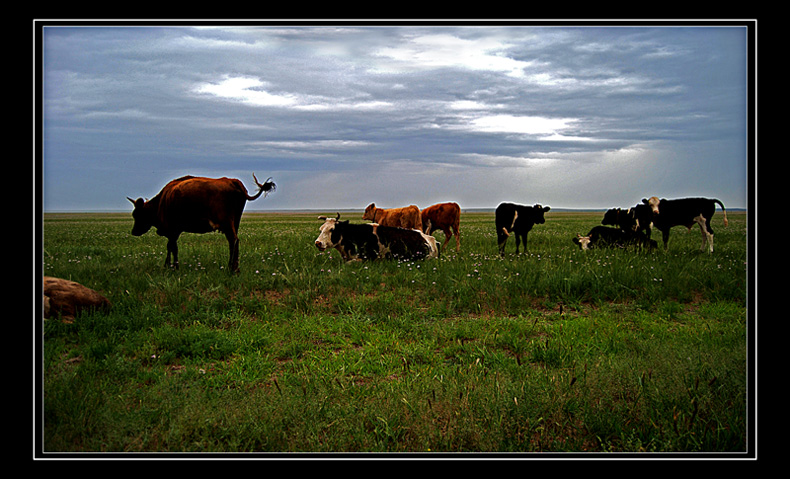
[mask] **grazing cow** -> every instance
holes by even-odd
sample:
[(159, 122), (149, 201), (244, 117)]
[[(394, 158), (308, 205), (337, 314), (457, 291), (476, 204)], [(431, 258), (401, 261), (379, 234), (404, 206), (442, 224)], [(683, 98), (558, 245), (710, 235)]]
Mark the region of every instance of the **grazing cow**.
[(259, 190), (257, 194), (250, 196), (241, 181), (237, 179), (221, 178), (217, 179), (200, 177), (186, 176), (171, 181), (152, 199), (145, 201), (141, 198), (134, 200), (127, 197), (134, 205), (132, 235), (137, 236), (143, 235), (152, 227), (157, 227), (157, 234), (168, 238), (165, 266), (170, 266), (170, 258), (172, 253), (175, 268), (179, 267), (177, 241), (182, 232), (203, 233), (219, 230), (226, 236), (229, 244), (229, 268), (231, 272), (238, 272), (239, 247), (238, 228), (242, 213), (247, 201), (253, 201), (263, 194), (275, 190), (276, 185), (268, 179), (264, 184), (260, 184), (254, 174), (252, 175)]
[(595, 226), (590, 231), (587, 236), (578, 235), (572, 239), (573, 243), (578, 245), (583, 250), (607, 247), (626, 247), (631, 245), (651, 250), (657, 247), (657, 242), (640, 231), (635, 231), (628, 229), (611, 228), (603, 226)]
[(436, 230), (442, 230), (446, 237), (442, 248), (446, 250), (449, 241), (453, 235), (453, 229), (456, 237), (456, 251), (460, 251), (460, 236), (459, 229), (461, 208), (457, 203), (451, 202), (432, 205), (426, 208), (421, 211), (422, 225), (422, 229), (426, 234), (430, 235)]
[(320, 232), (315, 242), (315, 246), (322, 252), (329, 248), (334, 248), (338, 250), (345, 261), (352, 261), (373, 260), (379, 258), (414, 259), (425, 259), (438, 257), (440, 251), (434, 237), (425, 234), (418, 230), (384, 226), (375, 223), (367, 224), (350, 224), (348, 220), (340, 221), (339, 212), (336, 218), (318, 217), (325, 222), (320, 228)]
[(639, 204), (629, 209), (613, 208), (607, 210), (601, 222), (604, 225), (618, 226), (620, 229), (634, 231), (644, 231), (649, 239), (652, 232), (652, 220), (653, 214), (651, 208), (647, 205), (643, 204)]
[(373, 202), (366, 209), (362, 219), (371, 221), (382, 226), (399, 227), (409, 229), (416, 229), (422, 231), (422, 223), (420, 209), (415, 205), (411, 205), (406, 207), (387, 209), (377, 208)]
[(519, 249), (519, 245), (523, 237), (524, 248), (526, 252), (527, 244), (527, 235), (532, 228), (534, 224), (541, 224), (545, 223), (544, 213), (549, 211), (551, 207), (538, 204), (531, 206), (527, 206), (510, 203), (502, 203), (496, 208), (495, 215), (495, 223), (500, 255), (504, 255), (504, 251), (507, 239), (513, 231), (516, 235), (516, 252), (518, 255)]
[(667, 250), (670, 230), (674, 226), (685, 226), (690, 230), (694, 223), (699, 224), (702, 235), (702, 241), (701, 250), (704, 250), (707, 243), (709, 252), (713, 253), (713, 241), (714, 233), (710, 223), (715, 211), (717, 203), (721, 208), (724, 215), (724, 227), (729, 226), (724, 205), (720, 200), (704, 198), (659, 199), (655, 196), (648, 199), (643, 199), (642, 203), (650, 207), (653, 212), (653, 225), (662, 232), (664, 249)]

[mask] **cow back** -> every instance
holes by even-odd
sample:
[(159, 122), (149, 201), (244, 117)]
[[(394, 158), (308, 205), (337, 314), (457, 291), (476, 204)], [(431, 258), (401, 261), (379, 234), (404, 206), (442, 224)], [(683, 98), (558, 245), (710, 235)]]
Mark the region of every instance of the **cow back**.
[(458, 228), (460, 220), (460, 206), (454, 202), (449, 202), (432, 205), (426, 208), (421, 211), (421, 220), (424, 232), (430, 234), (427, 229), (429, 224), (431, 230), (441, 229), (443, 230), (452, 227)]
[(246, 203), (246, 189), (238, 179), (222, 178), (217, 179), (188, 176), (172, 181), (165, 186), (159, 196), (158, 209), (158, 220), (160, 227), (169, 230), (181, 230), (191, 232), (205, 232), (233, 225), (237, 226)]
[(429, 245), (419, 230), (380, 225), (375, 228), (375, 233), (382, 248), (395, 258), (406, 259), (417, 259), (424, 258), (430, 255), (430, 249)]
[(385, 209), (375, 207), (375, 204), (371, 204), (366, 209), (363, 219), (371, 221), (383, 226), (422, 230), (421, 210), (415, 205), (405, 207)]

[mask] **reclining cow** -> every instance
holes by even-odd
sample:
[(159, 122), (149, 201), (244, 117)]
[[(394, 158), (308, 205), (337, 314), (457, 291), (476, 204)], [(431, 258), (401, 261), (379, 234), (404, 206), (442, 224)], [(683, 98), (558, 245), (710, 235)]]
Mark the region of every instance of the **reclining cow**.
[(544, 213), (550, 210), (549, 206), (544, 207), (539, 204), (532, 206), (527, 206), (510, 203), (502, 203), (496, 208), (495, 215), (495, 223), (500, 255), (504, 255), (505, 246), (508, 238), (511, 232), (516, 233), (516, 255), (519, 251), (519, 245), (523, 238), (524, 249), (526, 250), (527, 244), (527, 236), (534, 224), (541, 224), (545, 223)]
[(713, 244), (714, 232), (711, 226), (711, 220), (715, 212), (717, 203), (721, 208), (724, 215), (724, 227), (729, 226), (724, 205), (720, 200), (704, 198), (660, 199), (654, 196), (649, 199), (643, 199), (642, 204), (648, 206), (653, 211), (653, 225), (662, 232), (664, 249), (668, 249), (668, 244), (670, 229), (675, 226), (685, 226), (690, 230), (695, 223), (699, 224), (702, 235), (701, 252), (708, 245), (709, 254), (713, 252)]
[(640, 231), (635, 231), (628, 229), (611, 228), (603, 226), (594, 226), (586, 236), (578, 235), (572, 239), (573, 243), (578, 245), (580, 249), (585, 250), (609, 247), (619, 247), (624, 248), (630, 246), (634, 246), (651, 250), (657, 247), (657, 242)]
[(373, 260), (379, 258), (393, 258), (403, 260), (437, 258), (439, 254), (439, 247), (434, 237), (425, 234), (418, 230), (395, 227), (382, 226), (375, 223), (369, 224), (350, 224), (348, 220), (340, 221), (338, 213), (336, 218), (318, 217), (325, 222), (320, 228), (320, 233), (315, 242), (315, 246), (322, 252), (330, 248), (336, 248), (346, 262), (352, 261)]

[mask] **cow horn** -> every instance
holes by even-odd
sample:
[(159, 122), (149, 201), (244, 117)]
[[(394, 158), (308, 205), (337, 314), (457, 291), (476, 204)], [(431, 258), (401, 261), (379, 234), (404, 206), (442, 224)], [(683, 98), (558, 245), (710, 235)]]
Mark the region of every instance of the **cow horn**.
[(341, 213), (337, 212), (336, 220), (339, 220), (340, 216), (340, 214)]

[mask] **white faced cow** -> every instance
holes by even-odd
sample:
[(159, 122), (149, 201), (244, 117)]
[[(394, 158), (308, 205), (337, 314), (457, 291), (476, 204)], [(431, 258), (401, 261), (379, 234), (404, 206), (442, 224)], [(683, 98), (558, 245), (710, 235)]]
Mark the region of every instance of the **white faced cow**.
[(594, 226), (586, 236), (578, 235), (571, 240), (583, 250), (611, 247), (616, 247), (625, 248), (629, 246), (651, 250), (657, 247), (656, 241), (652, 240), (646, 235), (640, 231), (634, 231), (630, 229), (611, 228), (603, 226)]
[(373, 260), (378, 258), (413, 259), (425, 259), (439, 257), (439, 248), (434, 237), (427, 235), (416, 229), (382, 226), (375, 223), (363, 224), (350, 224), (348, 220), (340, 221), (338, 213), (336, 218), (318, 217), (325, 222), (320, 226), (320, 233), (315, 242), (315, 246), (322, 252), (331, 247), (337, 249), (345, 261)]
[(716, 204), (720, 205), (724, 215), (724, 227), (729, 226), (724, 205), (720, 200), (704, 198), (662, 199), (652, 197), (648, 199), (643, 199), (642, 203), (650, 207), (653, 213), (653, 225), (662, 232), (665, 251), (667, 249), (670, 229), (674, 226), (685, 226), (690, 230), (695, 223), (699, 224), (702, 235), (702, 243), (701, 250), (708, 246), (709, 253), (713, 253), (713, 243), (714, 233), (711, 227), (711, 219), (715, 212)]

